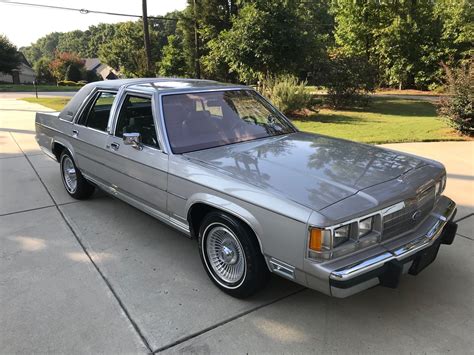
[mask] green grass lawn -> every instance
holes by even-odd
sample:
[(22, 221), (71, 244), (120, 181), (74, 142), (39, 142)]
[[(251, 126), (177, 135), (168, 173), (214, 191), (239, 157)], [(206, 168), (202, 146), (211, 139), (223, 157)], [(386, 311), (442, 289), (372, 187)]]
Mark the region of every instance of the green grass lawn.
[(54, 97), (50, 98), (24, 98), (21, 100), (42, 105), (52, 109), (56, 111), (60, 111), (67, 104), (71, 98), (69, 97)]
[(454, 140), (463, 140), (467, 138), (459, 135), (441, 118), (436, 114), (436, 108), (432, 103), (420, 100), (412, 100), (393, 98), (371, 98), (371, 103), (369, 107), (362, 109), (338, 110), (322, 109), (317, 113), (308, 117), (293, 119), (293, 123), (301, 130), (367, 143), (382, 143)]
[[(436, 109), (432, 103), (420, 100), (410, 100), (394, 98), (372, 98), (370, 107), (364, 109), (340, 110), (321, 109), (319, 112), (305, 118), (296, 118), (291, 121), (301, 130), (367, 143), (383, 143), (429, 141), (464, 140), (468, 138), (458, 135), (444, 120), (437, 116)], [(43, 105), (59, 111), (71, 98), (26, 98), (22, 100)]]
[[(0, 92), (35, 92), (35, 88), (34, 85), (26, 84), (0, 84)], [(43, 85), (38, 85), (38, 92), (47, 92), (70, 91), (78, 91), (81, 87), (69, 86)]]

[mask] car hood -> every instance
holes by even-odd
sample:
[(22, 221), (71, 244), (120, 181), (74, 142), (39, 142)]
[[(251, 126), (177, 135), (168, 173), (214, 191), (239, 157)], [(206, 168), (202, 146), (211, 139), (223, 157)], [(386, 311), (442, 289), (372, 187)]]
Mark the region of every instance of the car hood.
[(428, 161), (412, 156), (376, 147), (319, 135), (300, 132), (292, 134), (187, 153), (185, 157), (243, 182), (248, 183), (271, 192), (280, 194), (300, 204), (317, 211), (352, 195), (363, 189), (394, 179), (413, 169), (426, 165)]

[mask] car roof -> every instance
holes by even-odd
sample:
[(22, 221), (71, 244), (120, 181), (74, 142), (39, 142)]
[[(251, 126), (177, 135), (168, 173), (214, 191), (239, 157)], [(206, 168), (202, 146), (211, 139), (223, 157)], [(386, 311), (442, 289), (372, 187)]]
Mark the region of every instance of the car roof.
[(214, 81), (210, 80), (196, 79), (170, 78), (160, 78), (147, 78), (125, 79), (98, 81), (87, 85), (103, 89), (117, 90), (123, 87), (126, 87), (134, 90), (146, 92), (152, 92), (159, 91), (160, 93), (171, 92), (193, 91), (197, 89), (201, 90), (229, 88), (245, 88), (245, 86)]
[(126, 87), (139, 92), (148, 93), (152, 94), (157, 91), (161, 93), (174, 93), (189, 92), (199, 90), (204, 90), (223, 89), (227, 88), (234, 89), (246, 89), (246, 86), (222, 83), (216, 81), (196, 79), (168, 78), (137, 78), (135, 79), (125, 79), (98, 81), (87, 84), (79, 90), (59, 114), (60, 118), (68, 121), (72, 120), (75, 114), (80, 108), (87, 96), (95, 89), (117, 91), (123, 87)]

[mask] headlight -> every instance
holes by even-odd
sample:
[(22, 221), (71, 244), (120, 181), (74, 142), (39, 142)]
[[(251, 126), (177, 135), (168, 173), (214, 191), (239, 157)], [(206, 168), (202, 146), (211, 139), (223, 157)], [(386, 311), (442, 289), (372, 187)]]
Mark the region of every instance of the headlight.
[(350, 239), (350, 224), (349, 224), (333, 230), (332, 234), (330, 230), (326, 229), (312, 228), (310, 230), (309, 249), (313, 251), (320, 252), (330, 251), (331, 249), (336, 247), (342, 244)]
[(444, 175), (440, 180), (440, 181), (435, 184), (435, 195), (437, 196), (442, 195), (440, 194), (444, 191), (446, 184), (446, 175)]
[(373, 228), (373, 224), (374, 218), (372, 215), (371, 217), (369, 217), (360, 221), (359, 224), (359, 231), (358, 236), (361, 237), (371, 232)]
[(399, 204), (387, 208), (361, 217), (346, 221), (345, 223), (321, 228), (310, 226), (307, 247), (307, 257), (316, 261), (321, 262), (349, 254), (358, 250), (361, 250), (380, 242), (382, 233), (382, 221), (385, 211), (390, 210)]
[(347, 225), (334, 229), (333, 242), (333, 247), (336, 247), (349, 240), (350, 234), (350, 225)]

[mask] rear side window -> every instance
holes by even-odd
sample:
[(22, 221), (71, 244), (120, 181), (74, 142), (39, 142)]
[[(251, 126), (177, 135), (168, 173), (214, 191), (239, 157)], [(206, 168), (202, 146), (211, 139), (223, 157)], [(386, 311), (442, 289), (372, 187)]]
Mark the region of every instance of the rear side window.
[(107, 129), (108, 122), (112, 105), (116, 96), (116, 93), (106, 92), (99, 92), (98, 94), (89, 106), (83, 113), (78, 123), (85, 126), (105, 132)]
[(115, 136), (119, 137), (123, 137), (123, 133), (140, 133), (141, 138), (141, 142), (145, 145), (157, 148), (159, 147), (152, 111), (152, 105), (151, 98), (146, 98), (127, 94), (120, 109), (115, 132)]

